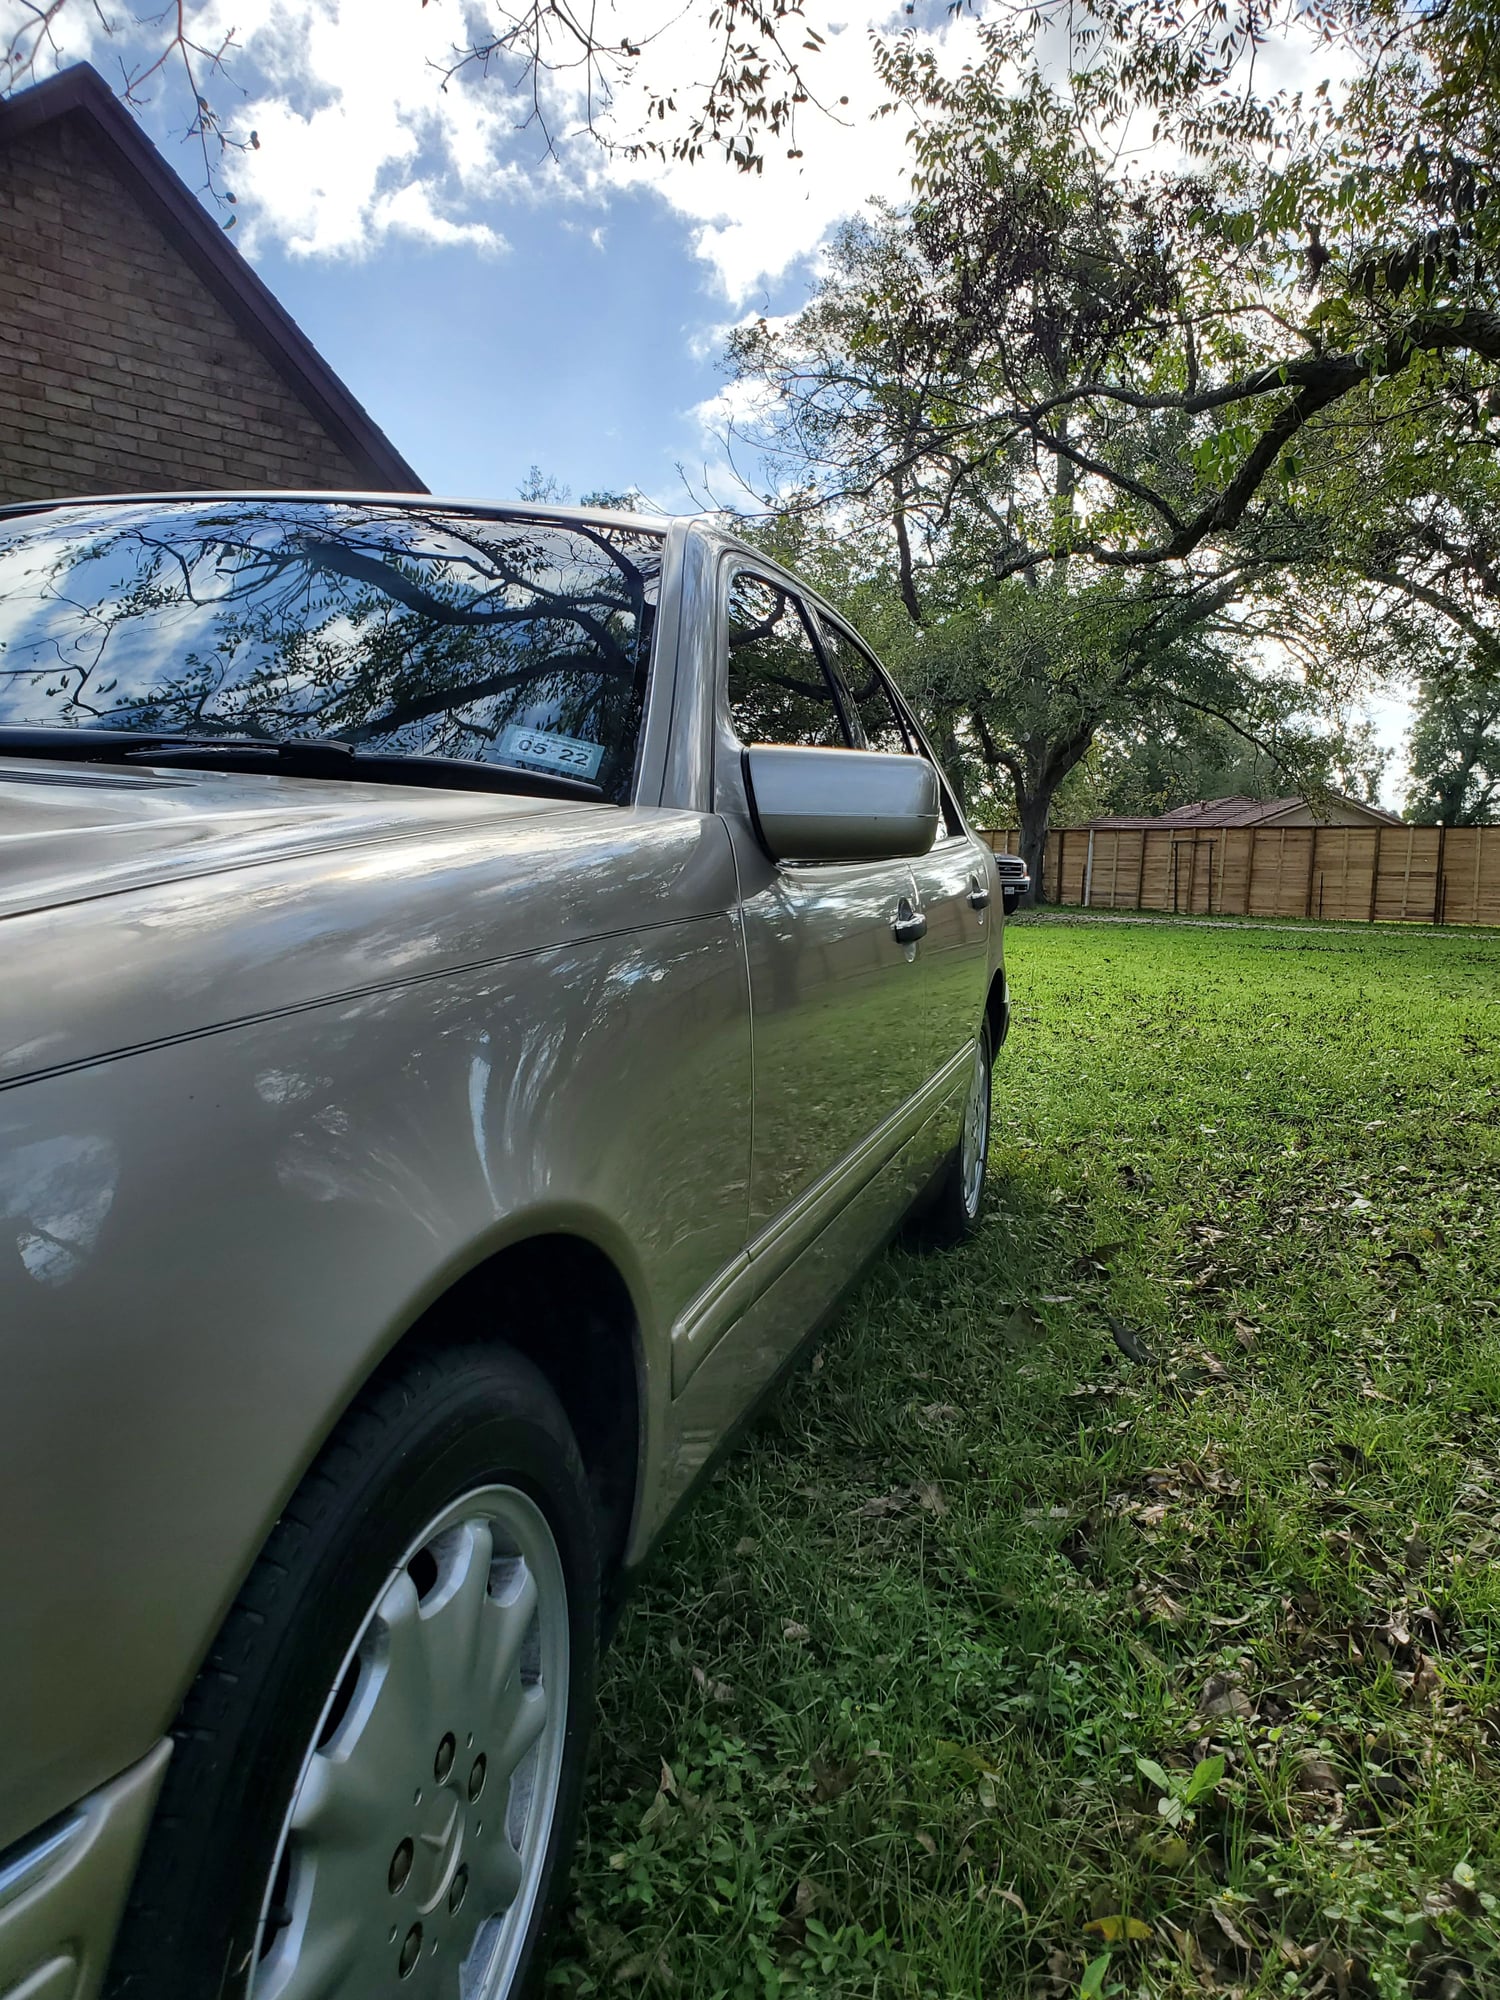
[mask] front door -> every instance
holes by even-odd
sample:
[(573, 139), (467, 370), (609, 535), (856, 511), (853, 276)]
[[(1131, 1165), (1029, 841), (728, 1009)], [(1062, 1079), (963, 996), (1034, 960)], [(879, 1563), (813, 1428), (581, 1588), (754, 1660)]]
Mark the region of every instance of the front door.
[[(741, 906), (751, 994), (754, 1088), (750, 1207), (750, 1241), (814, 1192), (828, 1176), (863, 1150), (873, 1134), (919, 1092), (928, 1075), (929, 1042), (919, 996), (921, 946), (896, 935), (918, 912), (919, 894), (910, 863), (775, 864), (752, 839), (739, 838)], [(811, 635), (807, 613), (787, 584), (740, 569), (729, 582), (728, 619), (728, 719), (736, 742), (849, 746), (852, 734)]]

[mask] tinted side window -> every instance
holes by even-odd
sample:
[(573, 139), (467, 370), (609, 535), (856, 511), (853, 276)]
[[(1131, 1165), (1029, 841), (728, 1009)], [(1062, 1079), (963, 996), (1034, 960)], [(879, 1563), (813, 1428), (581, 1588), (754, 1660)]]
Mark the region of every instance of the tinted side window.
[(781, 586), (741, 571), (735, 575), (730, 586), (728, 685), (730, 710), (735, 731), (742, 742), (844, 748), (849, 743), (833, 692), (796, 600)]
[(868, 750), (890, 753), (908, 753), (918, 748), (910, 740), (881, 677), (871, 658), (837, 627), (824, 618), (819, 621), (827, 655)]

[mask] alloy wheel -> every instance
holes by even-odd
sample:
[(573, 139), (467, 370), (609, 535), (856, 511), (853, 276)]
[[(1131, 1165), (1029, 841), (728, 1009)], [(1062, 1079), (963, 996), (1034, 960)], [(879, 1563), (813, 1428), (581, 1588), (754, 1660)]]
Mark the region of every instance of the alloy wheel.
[(506, 2000), (543, 1881), (568, 1729), (569, 1607), (561, 1559), (547, 1520), (527, 1493), (496, 1484), (472, 1490), (429, 1523), (390, 1574), (363, 1621), (329, 1694), (293, 1789), (262, 1905), (248, 2000)]
[(986, 1041), (982, 1034), (976, 1042), (973, 1072), (965, 1107), (960, 1149), (960, 1183), (965, 1215), (971, 1220), (977, 1217), (983, 1193), (990, 1123), (990, 1065)]

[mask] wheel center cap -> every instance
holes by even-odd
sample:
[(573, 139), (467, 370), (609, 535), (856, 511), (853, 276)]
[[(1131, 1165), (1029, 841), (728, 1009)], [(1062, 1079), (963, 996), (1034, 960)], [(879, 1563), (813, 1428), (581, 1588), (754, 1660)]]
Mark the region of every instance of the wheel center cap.
[(447, 1895), (463, 1849), (467, 1818), (466, 1808), (456, 1792), (445, 1787), (437, 1792), (424, 1816), (425, 1822), (417, 1838), (413, 1873), (418, 1911), (425, 1916)]

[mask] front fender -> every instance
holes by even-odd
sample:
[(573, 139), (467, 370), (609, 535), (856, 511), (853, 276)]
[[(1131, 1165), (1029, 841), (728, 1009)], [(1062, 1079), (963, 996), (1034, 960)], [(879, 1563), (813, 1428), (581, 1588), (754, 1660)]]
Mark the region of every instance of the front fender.
[[(8, 1609), (0, 1665), (0, 1847), (123, 1768), (160, 1738), (287, 1495), (371, 1368), (449, 1283), (508, 1240), (560, 1226), (592, 1238), (615, 1262), (635, 1298), (649, 1384), (666, 1384), (665, 1329), (744, 1240), (750, 1090), (747, 995), (736, 921), (728, 909), (257, 1020), (0, 1091), (0, 1513), (0, 1600)], [(653, 1385), (646, 1421), (664, 1415)]]

